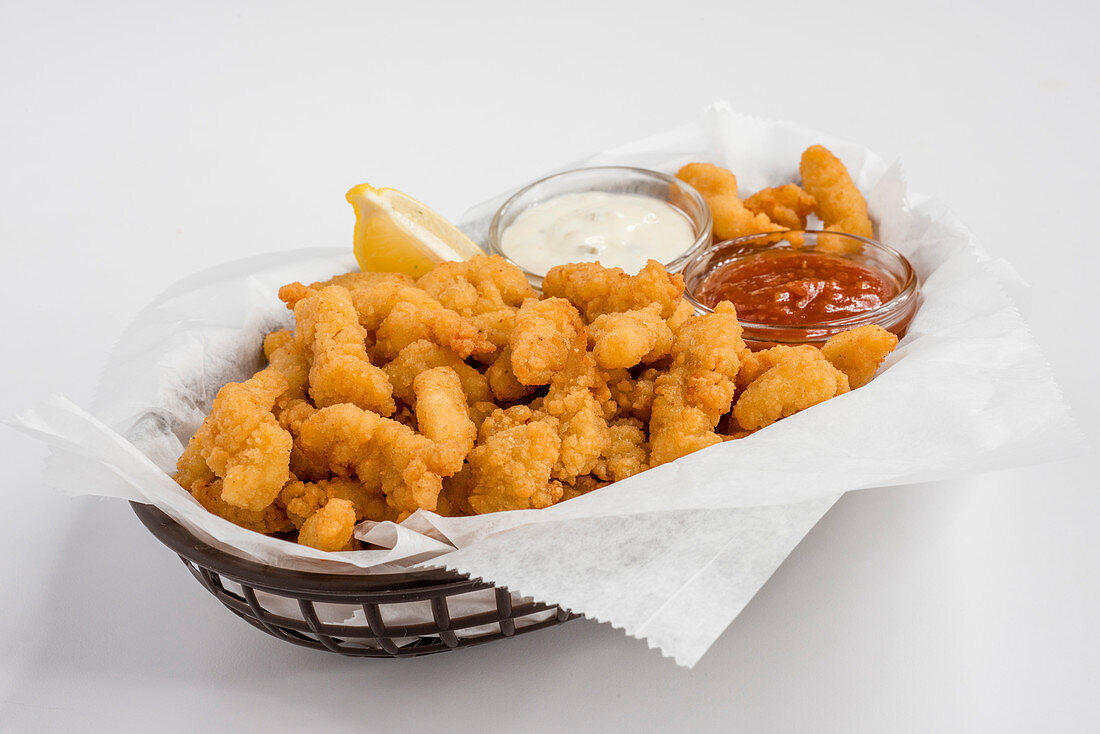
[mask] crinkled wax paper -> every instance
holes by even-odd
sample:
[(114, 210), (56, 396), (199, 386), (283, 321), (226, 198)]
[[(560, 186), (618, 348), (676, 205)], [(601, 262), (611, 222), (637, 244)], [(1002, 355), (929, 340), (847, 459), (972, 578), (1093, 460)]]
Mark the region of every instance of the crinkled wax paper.
[[(512, 592), (562, 606), (623, 629), (685, 665), (693, 665), (837, 498), (847, 490), (917, 482), (1045, 460), (1068, 454), (1080, 441), (1048, 368), (1011, 298), (1021, 287), (1011, 268), (985, 254), (971, 233), (938, 202), (908, 193), (899, 165), (889, 166), (865, 148), (793, 125), (744, 116), (716, 103), (696, 123), (579, 161), (570, 166), (626, 164), (673, 172), (686, 161), (708, 160), (735, 171), (743, 194), (796, 180), (800, 154), (809, 144), (824, 143), (844, 161), (867, 196), (880, 239), (910, 257), (923, 282), (923, 303), (907, 334), (873, 382), (737, 441), (725, 442), (551, 508), (449, 519), (421, 511), (401, 523), (363, 523), (356, 535), (380, 549), (331, 554), (252, 533), (206, 512), (168, 476), (185, 442), (201, 422), (221, 384), (249, 377), (260, 365), (263, 334), (291, 322), (275, 291), (285, 282), (319, 280), (356, 267), (347, 247), (281, 252), (219, 266), (181, 281), (142, 312), (122, 338), (105, 371), (97, 402), (89, 413), (56, 395), (23, 414), (17, 424), (54, 446), (47, 468), (48, 480), (71, 491), (153, 503), (212, 545), (280, 567), (358, 573), (417, 564), (443, 566), (507, 586)], [(502, 197), (472, 209), (459, 224), (479, 241)]]

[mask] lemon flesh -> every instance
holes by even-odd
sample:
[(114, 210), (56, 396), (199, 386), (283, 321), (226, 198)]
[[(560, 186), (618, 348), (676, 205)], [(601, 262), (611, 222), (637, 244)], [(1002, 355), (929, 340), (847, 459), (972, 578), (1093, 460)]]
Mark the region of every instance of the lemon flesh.
[(394, 189), (376, 189), (367, 184), (361, 184), (348, 191), (346, 198), (355, 210), (354, 254), (363, 271), (396, 272), (418, 278), (440, 262), (464, 260), (485, 252), (456, 227), (436, 212), (418, 201)]

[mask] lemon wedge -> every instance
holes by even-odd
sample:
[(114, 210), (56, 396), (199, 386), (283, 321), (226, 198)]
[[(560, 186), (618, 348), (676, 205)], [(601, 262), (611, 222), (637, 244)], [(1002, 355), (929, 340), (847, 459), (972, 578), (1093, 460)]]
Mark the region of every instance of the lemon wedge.
[(349, 190), (345, 196), (355, 211), (354, 253), (362, 271), (397, 272), (416, 277), (428, 272), (438, 262), (464, 260), (484, 252), (478, 245), (442, 216), (420, 202), (397, 190), (386, 188), (376, 189), (367, 184), (361, 184)]

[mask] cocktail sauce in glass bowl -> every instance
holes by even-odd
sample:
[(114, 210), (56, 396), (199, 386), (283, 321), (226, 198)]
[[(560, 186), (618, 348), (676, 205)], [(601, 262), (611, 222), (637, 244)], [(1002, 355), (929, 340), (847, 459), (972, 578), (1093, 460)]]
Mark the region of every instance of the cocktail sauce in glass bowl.
[(795, 245), (783, 234), (769, 233), (719, 242), (694, 254), (684, 268), (686, 295), (700, 313), (710, 312), (719, 301), (728, 300), (736, 307), (746, 343), (754, 350), (780, 344), (820, 344), (835, 334), (867, 324), (876, 324), (902, 337), (919, 303), (919, 283), (911, 264), (897, 251), (870, 239), (839, 233), (808, 230), (800, 232), (801, 245)]

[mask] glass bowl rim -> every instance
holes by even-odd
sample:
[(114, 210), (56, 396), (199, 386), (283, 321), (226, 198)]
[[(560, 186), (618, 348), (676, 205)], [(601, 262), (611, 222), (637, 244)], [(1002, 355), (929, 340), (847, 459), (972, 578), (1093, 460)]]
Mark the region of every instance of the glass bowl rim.
[[(765, 332), (770, 331), (791, 331), (859, 325), (884, 321), (905, 307), (919, 291), (919, 279), (910, 260), (893, 247), (873, 239), (847, 233), (817, 229), (805, 229), (776, 232), (758, 233), (716, 242), (710, 246), (694, 253), (684, 265), (684, 271), (706, 254), (720, 247), (741, 244), (767, 237), (785, 237), (791, 234), (836, 235), (856, 240), (897, 260), (903, 268), (904, 277), (897, 293), (887, 301), (874, 309), (858, 314), (837, 319), (802, 324), (784, 325), (739, 320), (745, 331)], [(683, 296), (695, 309), (697, 314), (713, 313), (713, 308), (700, 302), (686, 287)], [(796, 252), (806, 247), (797, 248), (784, 248)], [(882, 271), (877, 266), (863, 265), (872, 269)], [(816, 244), (810, 246), (809, 252), (815, 252)]]
[[(578, 174), (594, 172), (638, 174), (656, 178), (672, 185), (676, 185), (683, 189), (699, 209), (704, 224), (698, 231), (692, 244), (670, 262), (660, 264), (671, 272), (679, 272), (692, 256), (704, 249), (713, 240), (713, 218), (709, 205), (700, 192), (687, 182), (667, 173), (637, 166), (605, 165), (574, 168), (547, 175), (528, 183), (508, 197), (497, 209), (490, 221), (488, 231), (489, 255), (497, 255), (521, 270), (528, 279), (540, 285), (545, 276), (533, 273), (504, 252), (500, 243), (502, 215), (519, 199), (536, 187), (556, 179)], [(697, 219), (676, 205), (666, 201), (690, 221), (694, 230)]]

